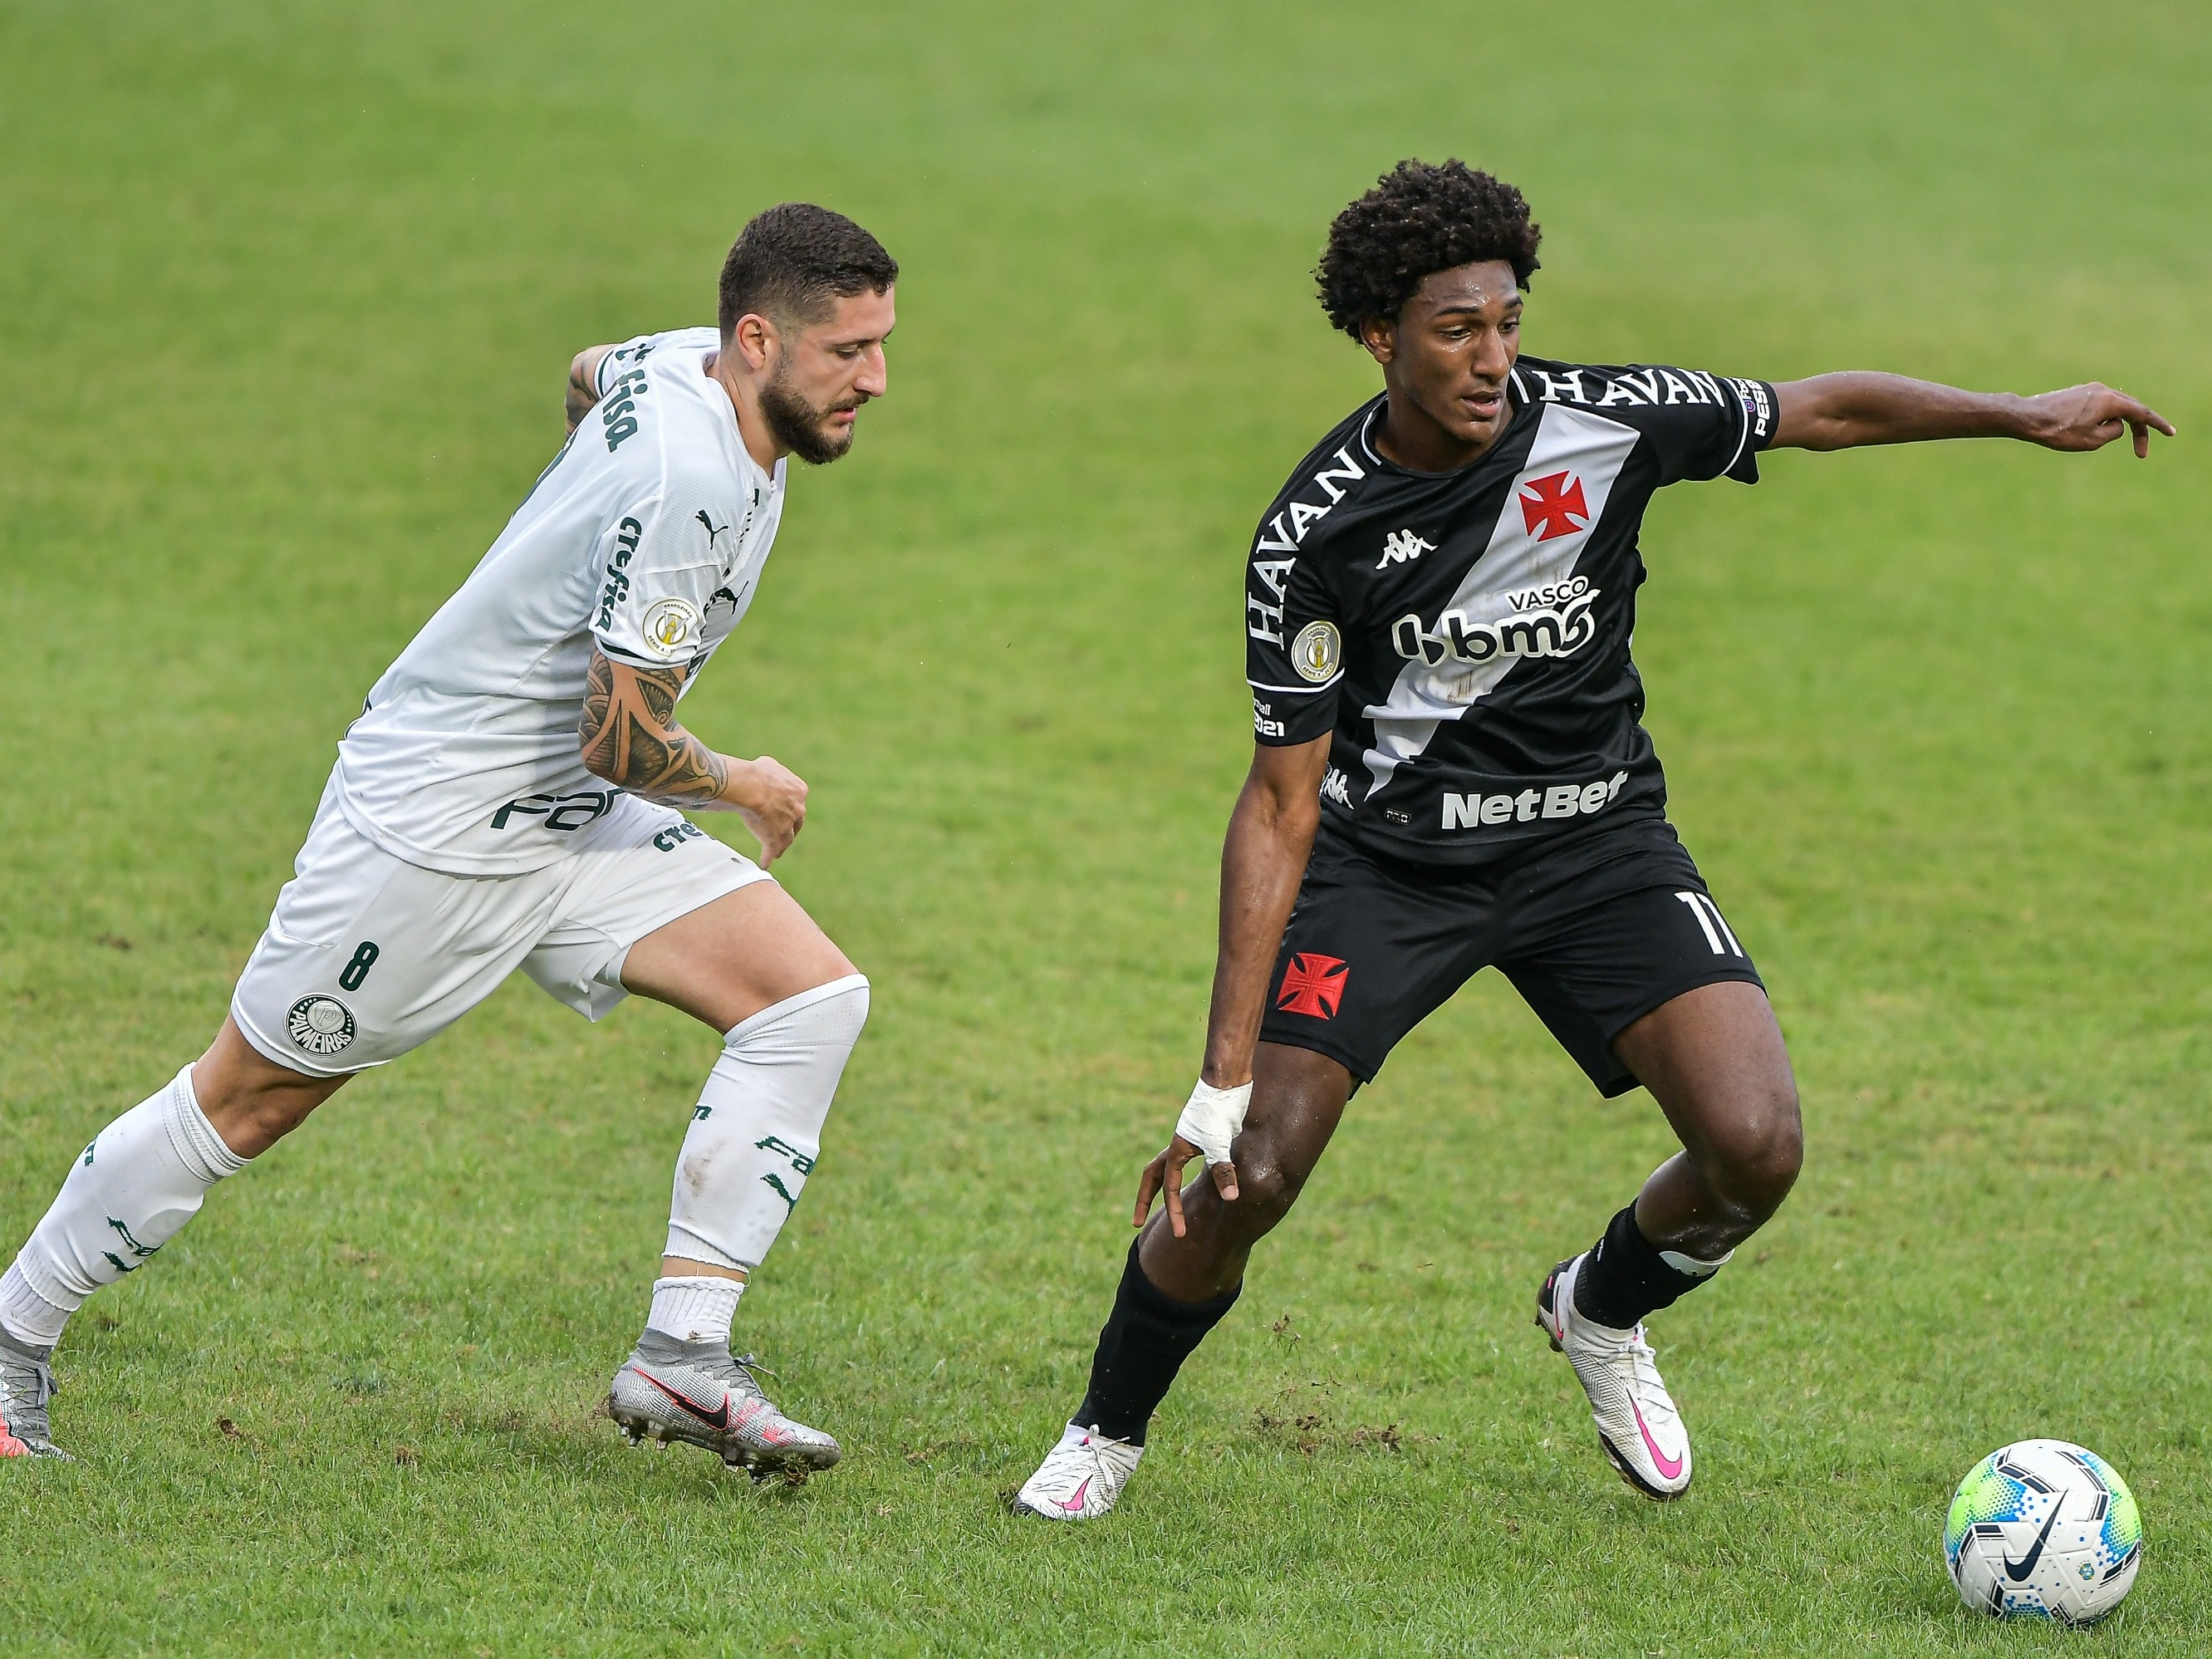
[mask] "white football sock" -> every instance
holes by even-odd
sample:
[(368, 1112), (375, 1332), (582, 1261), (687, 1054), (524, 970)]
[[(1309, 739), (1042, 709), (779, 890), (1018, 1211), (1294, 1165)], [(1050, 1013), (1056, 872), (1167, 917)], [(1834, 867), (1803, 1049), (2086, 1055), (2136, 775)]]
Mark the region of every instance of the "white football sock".
[(57, 1198), (0, 1283), (0, 1322), (20, 1341), (46, 1347), (58, 1339), (64, 1322), (97, 1288), (133, 1271), (178, 1232), (199, 1208), (207, 1190), (247, 1163), (231, 1151), (198, 1106), (189, 1065), (161, 1091), (107, 1125), (74, 1164)]
[(689, 1276), (656, 1279), (647, 1328), (690, 1343), (711, 1342), (726, 1346), (736, 1307), (744, 1286), (744, 1281), (714, 1276)]
[(759, 1264), (793, 1209), (819, 1152), (819, 1134), (848, 1056), (866, 1022), (870, 989), (866, 977), (855, 974), (801, 994), (760, 1012), (726, 1033), (726, 1048), (708, 1080), (682, 1147), (675, 1177), (666, 1255), (750, 1272)]

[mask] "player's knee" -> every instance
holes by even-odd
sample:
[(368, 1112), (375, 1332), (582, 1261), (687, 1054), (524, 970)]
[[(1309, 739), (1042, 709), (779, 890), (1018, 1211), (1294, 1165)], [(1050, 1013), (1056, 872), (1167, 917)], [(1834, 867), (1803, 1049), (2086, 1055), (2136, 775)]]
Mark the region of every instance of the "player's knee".
[(1729, 1201), (1754, 1221), (1762, 1221), (1778, 1211), (1802, 1170), (1803, 1151), (1802, 1124), (1795, 1087), (1784, 1079), (1740, 1113), (1734, 1131), (1718, 1148), (1723, 1166), (1715, 1184)]
[(1303, 1185), (1304, 1173), (1294, 1170), (1269, 1149), (1255, 1152), (1241, 1151), (1237, 1161), (1238, 1198), (1227, 1207), (1239, 1227), (1254, 1237), (1270, 1230), (1285, 1216), (1294, 1203)]

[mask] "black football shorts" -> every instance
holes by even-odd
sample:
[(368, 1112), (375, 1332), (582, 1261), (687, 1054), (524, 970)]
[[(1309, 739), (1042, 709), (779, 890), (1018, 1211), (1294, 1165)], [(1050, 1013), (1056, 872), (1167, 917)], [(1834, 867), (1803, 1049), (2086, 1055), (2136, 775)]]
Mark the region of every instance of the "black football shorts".
[(1634, 818), (1543, 848), (1511, 865), (1457, 868), (1390, 860), (1326, 836), (1317, 839), (1274, 972), (1260, 1040), (1304, 1048), (1340, 1060), (1360, 1083), (1371, 1080), (1401, 1038), (1485, 966), (1498, 966), (1606, 1097), (1628, 1092), (1638, 1081), (1612, 1051), (1612, 1041), (1632, 1022), (1682, 993), (1723, 980), (1762, 984), (1748, 953), (1718, 908), (1671, 824), (1653, 817)]

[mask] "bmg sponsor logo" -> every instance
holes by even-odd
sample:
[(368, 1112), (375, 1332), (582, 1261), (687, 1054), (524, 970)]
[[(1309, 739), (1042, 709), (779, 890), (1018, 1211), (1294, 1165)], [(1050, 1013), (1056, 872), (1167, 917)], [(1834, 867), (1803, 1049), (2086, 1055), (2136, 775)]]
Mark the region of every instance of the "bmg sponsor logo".
[(1595, 637), (1595, 624), (1591, 608), (1600, 592), (1583, 576), (1507, 595), (1510, 613), (1494, 621), (1477, 620), (1457, 610), (1443, 611), (1432, 630), (1413, 612), (1401, 617), (1392, 627), (1393, 645), (1401, 658), (1435, 668), (1448, 661), (1476, 665), (1498, 659), (1560, 657), (1574, 653)]

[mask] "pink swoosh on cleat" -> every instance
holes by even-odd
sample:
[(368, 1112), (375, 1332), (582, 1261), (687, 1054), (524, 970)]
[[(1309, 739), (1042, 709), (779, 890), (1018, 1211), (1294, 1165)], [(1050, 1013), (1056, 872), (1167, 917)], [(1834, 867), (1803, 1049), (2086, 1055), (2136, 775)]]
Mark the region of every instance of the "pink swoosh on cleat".
[(1650, 1434), (1641, 1416), (1640, 1409), (1632, 1397), (1632, 1409), (1644, 1444), (1650, 1455), (1656, 1467), (1662, 1478), (1671, 1480), (1679, 1477), (1684, 1466), (1681, 1459), (1670, 1460), (1663, 1454)]
[(1070, 1500), (1054, 1500), (1063, 1510), (1073, 1513), (1080, 1510), (1084, 1507), (1086, 1494), (1091, 1478), (1087, 1476), (1085, 1480), (1080, 1485)]

